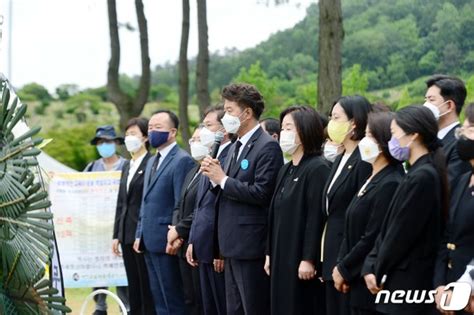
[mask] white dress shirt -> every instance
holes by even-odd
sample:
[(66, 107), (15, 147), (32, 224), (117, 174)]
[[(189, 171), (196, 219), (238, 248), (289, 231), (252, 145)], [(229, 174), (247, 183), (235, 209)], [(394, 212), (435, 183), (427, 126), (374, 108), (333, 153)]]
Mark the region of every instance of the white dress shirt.
[(134, 160), (130, 160), (129, 170), (127, 180), (127, 193), (129, 189), (129, 186), (135, 174), (143, 160), (147, 152), (144, 152), (142, 155)]
[(172, 143), (163, 149), (158, 151), (160, 154), (160, 159), (157, 166), (156, 170), (158, 170), (166, 157), (169, 153), (177, 144), (178, 143), (174, 142)]
[(438, 131), (438, 137), (440, 140), (444, 139), (444, 138), (452, 129), (456, 127), (459, 123), (460, 122), (456, 121), (449, 125)]
[[(240, 145), (239, 151), (237, 156), (237, 160), (239, 159), (240, 155), (250, 139), (256, 131), (260, 128), (260, 124), (257, 124), (254, 128), (249, 131), (244, 135), (237, 140), (241, 142), (241, 147)], [(227, 181), (228, 177), (227, 175), (226, 177), (224, 177), (220, 184), (221, 189), (224, 189), (226, 181)]]

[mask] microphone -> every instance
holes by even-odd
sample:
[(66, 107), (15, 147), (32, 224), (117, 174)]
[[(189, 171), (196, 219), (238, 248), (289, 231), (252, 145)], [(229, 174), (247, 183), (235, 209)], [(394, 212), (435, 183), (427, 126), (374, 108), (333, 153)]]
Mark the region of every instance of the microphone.
[(222, 141), (224, 138), (224, 133), (223, 133), (219, 131), (215, 133), (215, 140), (211, 148), (211, 152), (210, 156), (214, 159), (217, 157), (218, 151)]

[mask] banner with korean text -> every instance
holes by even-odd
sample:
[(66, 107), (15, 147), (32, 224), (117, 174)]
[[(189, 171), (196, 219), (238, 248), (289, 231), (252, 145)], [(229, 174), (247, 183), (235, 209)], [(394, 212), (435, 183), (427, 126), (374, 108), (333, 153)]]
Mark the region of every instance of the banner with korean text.
[(55, 173), (51, 181), (49, 188), (50, 199), (52, 204), (51, 209), (54, 215), (54, 224), (62, 265), (64, 284), (66, 288), (117, 286), (127, 285), (126, 276), (122, 257), (115, 257), (112, 252), (112, 238), (120, 176), (121, 172), (84, 172), (82, 173)]

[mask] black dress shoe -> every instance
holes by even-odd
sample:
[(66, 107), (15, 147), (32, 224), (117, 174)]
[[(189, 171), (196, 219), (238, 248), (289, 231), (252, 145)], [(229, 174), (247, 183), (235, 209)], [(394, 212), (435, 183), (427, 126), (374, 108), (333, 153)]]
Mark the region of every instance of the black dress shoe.
[(107, 311), (97, 310), (95, 310), (93, 314), (94, 315), (107, 315)]

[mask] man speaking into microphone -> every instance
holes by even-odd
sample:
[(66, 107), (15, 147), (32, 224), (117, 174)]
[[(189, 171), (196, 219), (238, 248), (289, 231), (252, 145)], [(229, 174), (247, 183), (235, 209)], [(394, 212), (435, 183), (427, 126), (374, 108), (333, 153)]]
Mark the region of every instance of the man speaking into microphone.
[(209, 178), (217, 196), (217, 225), (219, 250), (225, 260), (225, 281), (227, 314), (269, 314), (269, 280), (264, 271), (266, 234), (268, 209), (273, 193), (277, 175), (283, 163), (282, 153), (279, 144), (260, 128), (259, 119), (264, 109), (264, 101), (262, 96), (254, 86), (247, 84), (232, 84), (223, 88), (222, 95), (225, 113), (222, 122), (227, 133), (236, 133), (239, 137), (229, 150), (229, 155), (222, 167), (218, 160), (210, 157), (203, 160), (201, 167), (203, 175)]

